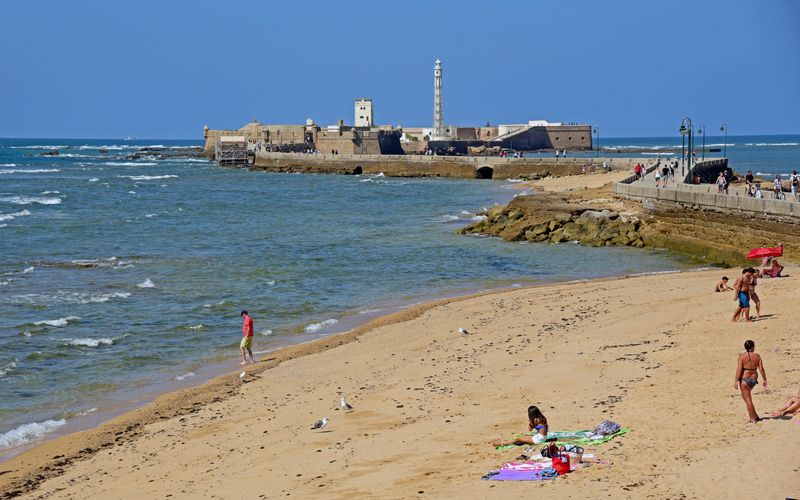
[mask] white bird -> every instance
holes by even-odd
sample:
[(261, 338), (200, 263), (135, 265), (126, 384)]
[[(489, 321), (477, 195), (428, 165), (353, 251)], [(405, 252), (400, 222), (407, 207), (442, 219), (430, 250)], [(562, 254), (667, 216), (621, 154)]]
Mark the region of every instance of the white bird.
[(326, 416), (324, 418), (315, 422), (311, 429), (314, 430), (318, 429), (322, 429), (328, 424), (329, 420)]
[(470, 334), (464, 327), (458, 329), (458, 332), (464, 335), (468, 335)]
[(340, 406), (342, 410), (347, 411), (352, 411), (353, 407), (346, 401), (343, 395), (341, 396), (340, 397)]
[(244, 379), (246, 377), (246, 373), (244, 370), (239, 376), (240, 379)]

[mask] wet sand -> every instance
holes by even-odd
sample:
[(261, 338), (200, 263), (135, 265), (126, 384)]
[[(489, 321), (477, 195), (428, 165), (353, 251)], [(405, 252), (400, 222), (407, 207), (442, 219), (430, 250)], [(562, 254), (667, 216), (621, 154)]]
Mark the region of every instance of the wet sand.
[[(0, 492), (27, 491), (30, 498), (281, 497), (506, 497), (532, 493), (564, 497), (797, 497), (800, 492), (800, 457), (792, 450), (800, 435), (800, 417), (767, 420), (746, 426), (746, 410), (733, 384), (736, 355), (751, 337), (764, 360), (771, 388), (754, 389), (755, 405), (762, 417), (797, 392), (800, 342), (795, 328), (800, 319), (796, 293), (800, 268), (787, 268), (790, 278), (760, 281), (764, 318), (751, 324), (730, 322), (734, 295), (712, 292), (719, 270), (610, 279), (526, 288), (435, 302), (383, 317), (355, 331), (279, 351), (262, 361), (240, 382), (238, 365), (232, 363), (232, 373), (196, 388), (165, 395), (146, 407), (124, 415), (93, 429), (50, 441), (0, 465)], [(587, 450), (612, 463), (593, 465), (550, 483), (502, 483), (479, 480), (488, 470), (519, 455), (520, 449), (495, 451), (487, 441), (525, 431), (527, 405), (538, 404), (556, 431), (590, 428), (607, 417), (634, 430), (628, 435)], [(349, 414), (337, 409), (340, 390), (356, 408)], [(310, 431), (311, 423), (326, 415), (332, 420), (323, 431)], [(456, 332), (460, 326), (472, 333), (466, 337)]]

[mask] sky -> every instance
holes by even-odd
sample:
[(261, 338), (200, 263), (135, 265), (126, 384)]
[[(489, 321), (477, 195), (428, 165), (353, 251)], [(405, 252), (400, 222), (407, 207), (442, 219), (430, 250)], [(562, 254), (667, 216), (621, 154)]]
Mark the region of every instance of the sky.
[(674, 136), (685, 115), (713, 130), (726, 122), (730, 135), (800, 133), (800, 0), (540, 1), (406, 0), (402, 2), (306, 0), (302, 2), (174, 0), (100, 1), (4, 0), (0, 12), (0, 137), (83, 138), (202, 138), (202, 128), (238, 128), (255, 117), (263, 123), (302, 123), (309, 117), (320, 125), (353, 121), (353, 98), (365, 96), (374, 99), (375, 123), (420, 127), (432, 124), (433, 62), (440, 57), (444, 68), (444, 122), (460, 126), (523, 122), (535, 119), (598, 125), (604, 137)]

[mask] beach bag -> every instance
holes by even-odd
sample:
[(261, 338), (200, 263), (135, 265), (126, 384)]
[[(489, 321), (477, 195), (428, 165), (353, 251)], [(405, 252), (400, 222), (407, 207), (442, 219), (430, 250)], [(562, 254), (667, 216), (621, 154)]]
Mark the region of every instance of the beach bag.
[(615, 422), (608, 420), (606, 420), (601, 422), (598, 426), (593, 429), (593, 434), (598, 435), (609, 435), (614, 434), (620, 430), (621, 426)]
[(570, 472), (570, 457), (564, 447), (558, 448), (555, 444), (551, 444), (548, 448), (548, 454), (550, 455), (552, 468), (560, 475), (562, 475)]

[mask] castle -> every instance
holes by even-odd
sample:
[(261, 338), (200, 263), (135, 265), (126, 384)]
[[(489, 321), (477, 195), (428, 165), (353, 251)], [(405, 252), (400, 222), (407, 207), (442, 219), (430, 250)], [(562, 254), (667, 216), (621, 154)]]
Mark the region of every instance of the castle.
[[(354, 125), (346, 125), (342, 119), (336, 124), (322, 127), (309, 118), (305, 124), (287, 125), (264, 124), (255, 120), (236, 130), (203, 129), (206, 155), (220, 157), (220, 151), (260, 151), (293, 152), (316, 151), (327, 154), (391, 154), (395, 155), (432, 153), (441, 154), (495, 154), (504, 149), (516, 151), (559, 150), (586, 150), (592, 148), (592, 127), (587, 125), (555, 123), (544, 120), (532, 120), (522, 124), (505, 124), (481, 127), (466, 127), (445, 124), (443, 118), (443, 70), (441, 61), (437, 59), (434, 68), (434, 99), (432, 127), (395, 127), (391, 125), (375, 125), (373, 100), (367, 97), (354, 99)], [(228, 158), (242, 158), (238, 153)]]

